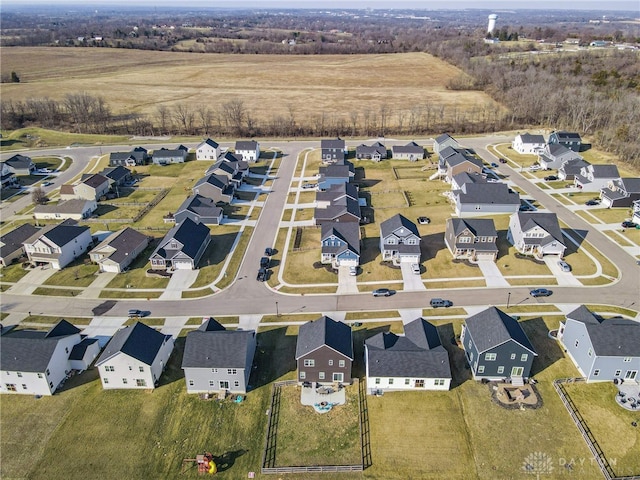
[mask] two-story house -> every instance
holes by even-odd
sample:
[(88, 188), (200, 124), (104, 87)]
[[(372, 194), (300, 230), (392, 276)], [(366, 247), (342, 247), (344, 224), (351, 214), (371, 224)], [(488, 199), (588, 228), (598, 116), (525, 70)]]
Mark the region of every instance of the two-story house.
[(324, 190), (329, 189), (331, 186), (343, 183), (348, 183), (355, 175), (355, 169), (352, 163), (345, 160), (342, 164), (332, 164), (325, 166), (319, 168), (318, 181), (318, 190)]
[(399, 213), (380, 223), (380, 249), (383, 261), (392, 261), (395, 266), (401, 263), (420, 263), (421, 251), (420, 243), (421, 239), (419, 232), (415, 224)]
[(483, 164), (480, 159), (468, 153), (464, 150), (458, 149), (451, 147), (446, 147), (440, 154), (438, 166), (439, 175), (444, 177), (445, 181), (450, 183), (455, 176), (463, 173), (474, 174), (481, 174), (483, 170)]
[(182, 222), (171, 229), (159, 243), (155, 250), (150, 257), (151, 268), (159, 270), (173, 270), (184, 269), (193, 270), (197, 268), (198, 264), (211, 240), (210, 229), (202, 223), (196, 223), (189, 218), (185, 218)]
[(534, 358), (537, 354), (533, 346), (519, 323), (512, 317), (493, 306), (483, 311), (467, 318), (462, 327), (461, 338), (467, 361), (475, 380), (487, 379), (496, 381), (510, 378), (514, 385), (523, 385), (523, 380), (530, 376), (531, 368)]
[(608, 185), (609, 182), (620, 178), (618, 170), (615, 165), (604, 164), (598, 165), (591, 164), (581, 168), (580, 173), (575, 175), (574, 180), (574, 185), (583, 191), (594, 192), (599, 192)]
[(557, 214), (548, 212), (516, 212), (510, 217), (509, 228), (507, 234), (507, 239), (520, 253), (540, 257), (547, 255), (556, 255), (562, 257), (566, 248), (564, 237), (558, 221)]
[(104, 389), (154, 389), (167, 364), (174, 347), (174, 341), (171, 335), (166, 335), (140, 322), (136, 322), (134, 325), (125, 327), (117, 331), (107, 344), (95, 363)]
[(332, 264), (334, 268), (341, 266), (355, 266), (359, 265), (360, 251), (360, 228), (358, 223), (354, 222), (339, 223), (333, 222), (323, 223), (321, 229), (321, 263), (326, 264)]
[(539, 135), (524, 133), (516, 136), (512, 143), (512, 149), (521, 154), (536, 154), (545, 147), (545, 140), (543, 135)]
[(575, 132), (559, 131), (555, 131), (550, 134), (548, 141), (549, 144), (555, 144), (555, 143), (563, 145), (571, 150), (575, 152), (579, 152), (581, 148), (582, 142), (581, 138), (579, 134)]
[(30, 157), (20, 154), (16, 154), (9, 158), (3, 162), (6, 167), (8, 167), (9, 171), (17, 176), (26, 176), (31, 174), (36, 170), (36, 166)]
[(210, 138), (208, 138), (196, 146), (196, 160), (217, 160), (221, 152), (219, 144)]
[(297, 340), (295, 357), (297, 364), (297, 377), (299, 385), (308, 382), (323, 384), (343, 383), (352, 384), (351, 370), (354, 357), (352, 333), (351, 327), (342, 322), (336, 321), (326, 316), (306, 323), (300, 326)]
[(54, 269), (61, 269), (83, 254), (87, 251), (92, 242), (92, 237), (89, 227), (76, 225), (73, 221), (67, 220), (59, 224), (45, 227), (23, 242), (23, 245), (30, 262), (37, 264), (48, 264)]
[(322, 225), (326, 223), (343, 223), (347, 222), (359, 224), (361, 217), (361, 209), (359, 204), (357, 187), (350, 183), (341, 182), (343, 183), (334, 184), (324, 191), (318, 191), (316, 194), (316, 207), (314, 211), (314, 218), (316, 225)]
[(9, 166), (4, 162), (0, 162), (0, 186), (2, 189), (9, 188), (18, 188), (20, 184), (15, 174)]
[(460, 146), (459, 144), (453, 137), (446, 133), (438, 136), (434, 141), (434, 152), (439, 156), (443, 150), (448, 147), (451, 147), (455, 149), (459, 148)]
[(589, 166), (591, 164), (589, 162), (581, 158), (574, 158), (563, 163), (558, 169), (558, 176), (559, 180), (564, 181), (574, 181), (576, 176), (581, 174), (582, 169)]
[(342, 164), (345, 159), (345, 141), (339, 138), (334, 139), (325, 139), (321, 140), (321, 158), (323, 163), (330, 164)]
[(235, 183), (232, 182), (227, 175), (210, 174), (199, 179), (193, 187), (193, 194), (209, 198), (216, 203), (230, 203), (233, 199), (235, 191)]
[(82, 199), (98, 201), (110, 191), (110, 182), (108, 178), (100, 174), (94, 174), (85, 178), (78, 183), (70, 186), (68, 185), (62, 185), (60, 192), (60, 200)]
[(185, 218), (189, 218), (196, 223), (203, 223), (206, 225), (218, 225), (222, 223), (223, 217), (223, 209), (217, 206), (215, 200), (201, 195), (196, 194), (188, 197), (178, 208), (173, 216), (173, 219), (177, 225), (182, 222)]
[(607, 208), (626, 207), (631, 207), (636, 200), (640, 200), (640, 178), (636, 177), (631, 178), (627, 177), (616, 179), (608, 181), (607, 186), (601, 189), (600, 197), (602, 205)]
[(446, 220), (445, 235), (445, 243), (455, 259), (470, 259), (474, 261), (483, 260), (489, 260), (496, 261), (498, 250), (496, 243), (497, 239), (497, 232), (494, 223), (492, 219), (472, 219), (450, 218)]
[(566, 315), (565, 321), (559, 323), (558, 338), (568, 355), (587, 382), (606, 381), (638, 381), (640, 368), (640, 325), (637, 321), (620, 318), (605, 319), (591, 312), (584, 304)]
[(228, 330), (214, 319), (209, 317), (198, 329), (187, 334), (182, 363), (188, 393), (212, 393), (229, 392), (235, 394), (243, 394), (247, 392), (256, 346), (256, 333), (252, 330)]
[(244, 161), (253, 163), (259, 159), (260, 155), (260, 147), (258, 142), (254, 140), (247, 141), (237, 141), (235, 145), (235, 154), (241, 157)]
[(548, 144), (544, 146), (544, 148), (538, 151), (538, 162), (543, 170), (559, 169), (561, 167), (567, 162), (573, 160), (578, 160), (582, 158), (579, 154), (561, 144), (556, 143), (554, 144)]

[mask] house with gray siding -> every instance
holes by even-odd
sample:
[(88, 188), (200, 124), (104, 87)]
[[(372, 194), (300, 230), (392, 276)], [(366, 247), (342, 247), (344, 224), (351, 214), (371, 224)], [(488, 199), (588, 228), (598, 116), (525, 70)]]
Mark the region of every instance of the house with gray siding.
[(493, 306), (466, 319), (462, 327), (461, 338), (467, 361), (471, 369), (474, 379), (479, 380), (483, 379), (496, 380), (511, 379), (514, 384), (522, 384), (523, 379), (529, 378), (533, 360), (537, 353), (519, 323), (512, 317)]
[(182, 145), (181, 145), (175, 149), (170, 149), (162, 148), (158, 150), (154, 150), (152, 157), (152, 163), (159, 165), (166, 165), (174, 163), (183, 163), (187, 160), (188, 152), (188, 148)]
[(446, 147), (458, 148), (460, 147), (459, 143), (451, 136), (445, 133), (436, 138), (434, 142), (434, 151), (438, 156)]
[(452, 377), (448, 354), (442, 344), (436, 327), (422, 318), (418, 318), (404, 326), (404, 335), (397, 335), (391, 332), (381, 332), (365, 340), (365, 352), (366, 386), (368, 394), (376, 394), (380, 392), (427, 390), (449, 390)]
[(485, 216), (493, 214), (511, 214), (517, 212), (520, 206), (520, 198), (518, 193), (510, 189), (507, 184), (501, 183), (464, 183), (459, 190), (452, 191), (452, 195), (455, 208), (455, 214), (459, 217)]
[(561, 144), (546, 144), (542, 150), (538, 152), (538, 162), (543, 170), (558, 169), (568, 161), (572, 160), (583, 159), (580, 155)]
[(521, 253), (527, 255), (533, 255), (540, 258), (545, 255), (557, 255), (562, 257), (566, 248), (564, 237), (556, 214), (549, 212), (516, 212), (510, 217), (509, 228), (507, 234), (507, 240)]
[(575, 152), (579, 152), (581, 148), (582, 143), (581, 138), (579, 134), (575, 132), (559, 131), (555, 131), (550, 134), (548, 141), (549, 144), (560, 144), (566, 147)]
[(402, 263), (420, 263), (421, 253), (421, 238), (416, 225), (401, 214), (397, 214), (380, 223), (380, 249), (383, 261), (392, 261), (394, 265), (399, 265)]
[(408, 160), (412, 162), (425, 158), (425, 152), (424, 147), (420, 146), (416, 142), (412, 141), (405, 145), (398, 145), (392, 146), (392, 159), (404, 159)]
[(346, 222), (340, 223), (334, 222), (322, 223), (321, 232), (321, 263), (326, 264), (332, 264), (334, 268), (341, 266), (355, 266), (359, 265), (360, 251), (360, 228), (358, 223), (354, 222)]
[(101, 272), (123, 273), (129, 266), (147, 247), (149, 243), (149, 237), (130, 227), (126, 227), (111, 234), (89, 252), (91, 261), (98, 264)]
[(588, 382), (609, 381), (639, 381), (640, 361), (640, 323), (619, 317), (605, 319), (591, 312), (584, 304), (565, 316), (565, 322), (560, 322), (558, 333), (558, 338), (567, 354), (581, 374)]
[(149, 157), (148, 152), (144, 147), (137, 147), (129, 152), (114, 152), (110, 154), (109, 163), (110, 167), (120, 166), (129, 167), (133, 167), (141, 165), (146, 165)]
[(321, 158), (323, 163), (328, 164), (343, 164), (345, 157), (345, 141), (339, 138), (333, 139), (325, 139), (321, 140)]
[(190, 218), (186, 218), (182, 222), (171, 229), (159, 243), (157, 247), (150, 257), (151, 267), (158, 270), (171, 270), (186, 269), (193, 270), (197, 269), (198, 264), (211, 240), (210, 232), (209, 228), (202, 223), (195, 223)]
[(610, 180), (607, 185), (607, 186), (601, 189), (600, 196), (603, 206), (608, 208), (627, 207), (631, 207), (634, 201), (640, 200), (640, 178), (636, 177), (624, 177), (618, 179)]
[(573, 181), (575, 178), (575, 176), (580, 174), (583, 167), (587, 167), (591, 164), (589, 162), (581, 158), (577, 158), (566, 161), (562, 166), (558, 167), (558, 178), (563, 181)]
[(0, 237), (0, 265), (5, 266), (10, 265), (21, 257), (25, 255), (23, 242), (37, 233), (38, 229), (34, 226), (30, 224), (23, 224)]
[(206, 197), (212, 200), (216, 203), (229, 203), (233, 200), (236, 186), (236, 183), (231, 182), (227, 175), (209, 174), (197, 181), (193, 188), (193, 194)]
[(223, 215), (223, 209), (217, 206), (215, 200), (201, 195), (196, 194), (188, 197), (176, 211), (173, 217), (176, 224), (181, 223), (185, 218), (189, 218), (196, 223), (203, 223), (207, 225), (218, 225), (222, 223)]
[(352, 380), (351, 374), (352, 364), (354, 358), (352, 332), (351, 327), (342, 322), (335, 321), (327, 316), (323, 316), (318, 319), (304, 324), (299, 329), (295, 357), (297, 365), (297, 377), (299, 385), (308, 382), (329, 385), (334, 383), (351, 384)]
[(381, 142), (376, 142), (371, 145), (362, 144), (356, 147), (356, 152), (355, 154), (357, 159), (368, 159), (377, 162), (387, 158), (387, 149)]
[(186, 337), (182, 366), (185, 376), (187, 393), (225, 393), (242, 394), (247, 393), (256, 345), (256, 333), (252, 330), (228, 330), (213, 318), (208, 318), (197, 330), (189, 332)]
[(342, 164), (333, 164), (320, 167), (318, 177), (318, 190), (327, 190), (332, 186), (337, 184), (350, 182), (355, 175), (355, 170), (353, 164), (345, 160)]
[(600, 192), (602, 188), (606, 187), (610, 181), (616, 180), (620, 178), (617, 166), (608, 164), (599, 164), (597, 165), (591, 164), (581, 168), (580, 173), (574, 176), (574, 186), (582, 191), (595, 192)]
[(475, 219), (449, 218), (446, 220), (445, 235), (445, 243), (455, 259), (488, 260), (496, 261), (498, 250), (496, 243), (497, 239), (497, 232), (493, 219)]

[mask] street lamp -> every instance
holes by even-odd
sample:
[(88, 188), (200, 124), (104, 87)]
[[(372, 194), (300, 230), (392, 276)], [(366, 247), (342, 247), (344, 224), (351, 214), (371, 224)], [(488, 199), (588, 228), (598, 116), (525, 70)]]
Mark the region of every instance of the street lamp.
[(510, 304), (510, 300), (511, 292), (508, 292), (507, 306), (505, 307), (508, 309)]
[(275, 302), (276, 308), (276, 315), (277, 317), (281, 316), (279, 314), (278, 306), (278, 303), (277, 301)]

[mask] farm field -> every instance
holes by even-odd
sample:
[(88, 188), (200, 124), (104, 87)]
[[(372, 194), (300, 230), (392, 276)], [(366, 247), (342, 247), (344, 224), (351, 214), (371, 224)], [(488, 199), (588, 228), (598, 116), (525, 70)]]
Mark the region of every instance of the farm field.
[[(159, 105), (170, 107), (180, 103), (196, 108), (206, 99), (239, 99), (256, 116), (257, 121), (280, 115), (288, 117), (291, 108), (297, 118), (305, 118), (322, 113), (342, 112), (346, 122), (349, 112), (360, 112), (364, 103), (374, 112), (384, 105), (393, 105), (395, 109), (408, 111), (416, 105), (432, 105), (455, 106), (458, 110), (483, 104), (489, 108), (500, 108), (489, 96), (479, 91), (453, 91), (445, 89), (447, 81), (460, 74), (460, 70), (428, 54), (416, 53), (377, 55), (334, 55), (328, 56), (242, 55), (204, 54), (113, 49), (35, 48), (9, 47), (3, 49), (0, 65), (3, 71), (20, 72), (21, 84), (3, 84), (2, 92), (4, 100), (21, 100), (46, 97), (61, 101), (67, 94), (81, 92), (99, 92), (114, 113), (131, 112), (155, 116)], [(391, 75), (401, 71), (403, 75)]]

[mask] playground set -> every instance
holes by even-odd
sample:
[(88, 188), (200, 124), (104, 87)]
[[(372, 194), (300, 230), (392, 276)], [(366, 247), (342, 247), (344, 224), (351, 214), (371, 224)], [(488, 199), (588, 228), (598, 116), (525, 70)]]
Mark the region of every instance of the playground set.
[(213, 475), (217, 472), (217, 466), (215, 462), (211, 453), (207, 452), (206, 453), (197, 455), (195, 459), (191, 458), (183, 459), (181, 474), (188, 468), (190, 464), (196, 463), (198, 470), (198, 474), (202, 475), (206, 474)]

